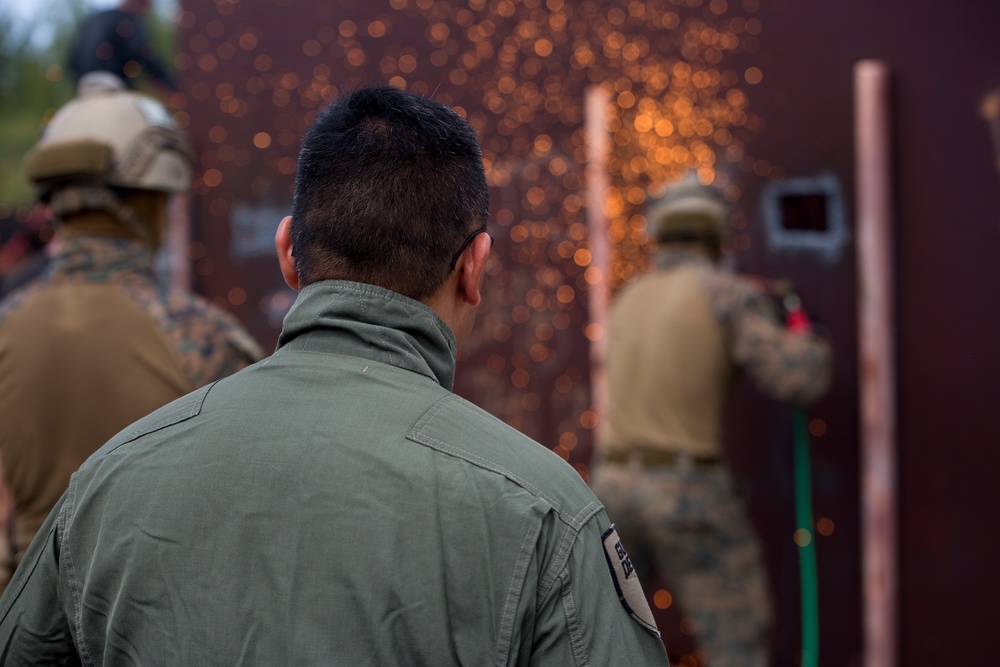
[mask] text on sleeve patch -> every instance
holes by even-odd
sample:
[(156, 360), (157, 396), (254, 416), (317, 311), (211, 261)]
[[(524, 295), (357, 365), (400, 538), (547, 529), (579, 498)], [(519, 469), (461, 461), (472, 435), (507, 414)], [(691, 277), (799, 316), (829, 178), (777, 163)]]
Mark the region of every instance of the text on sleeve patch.
[(602, 538), (606, 559), (620, 600), (625, 609), (634, 620), (659, 638), (660, 634), (632, 563), (628, 556), (627, 552), (618, 535), (613, 524), (608, 530), (603, 533)]

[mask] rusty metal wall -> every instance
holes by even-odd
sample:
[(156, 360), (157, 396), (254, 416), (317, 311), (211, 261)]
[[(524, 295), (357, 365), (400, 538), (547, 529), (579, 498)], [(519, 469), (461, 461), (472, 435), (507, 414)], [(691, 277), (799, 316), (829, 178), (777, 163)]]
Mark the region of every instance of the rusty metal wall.
[[(201, 165), (192, 215), (195, 237), (189, 249), (197, 289), (233, 311), (265, 345), (274, 345), (282, 315), (294, 296), (281, 282), (270, 248), (274, 227), (289, 209), (298, 142), (313, 115), (341, 89), (359, 83), (391, 82), (455, 105), (469, 118), (483, 140), (493, 198), (491, 231), (496, 238), (478, 335), (461, 353), (456, 390), (563, 455), (586, 477), (596, 421), (589, 384), (589, 342), (602, 334), (587, 321), (586, 290), (602, 280), (617, 288), (646, 269), (650, 248), (641, 213), (646, 190), (690, 166), (722, 186), (739, 207), (729, 262), (744, 271), (790, 279), (833, 338), (838, 356), (832, 393), (811, 410), (823, 665), (857, 665), (861, 654), (859, 485), (854, 248), (851, 243), (853, 162), (851, 71), (856, 60), (873, 57), (888, 59), (896, 78), (900, 368), (902, 665), (985, 662), (988, 634), (973, 632), (998, 586), (985, 583), (999, 543), (982, 524), (1000, 429), (987, 407), (1000, 361), (987, 345), (1000, 334), (1000, 318), (991, 292), (1000, 272), (992, 258), (1000, 238), (995, 160), (978, 104), (992, 86), (1000, 43), (990, 37), (1000, 10), (969, 0), (931, 11), (901, 1), (744, 0), (611, 2), (546, 0), (183, 1), (180, 16), (180, 118), (195, 140)], [(790, 412), (741, 385), (731, 408), (729, 436), (734, 466), (748, 493), (752, 514), (763, 536), (778, 605), (775, 666), (798, 664), (798, 577), (794, 531)], [(594, 82), (611, 85), (612, 191), (607, 192), (614, 258), (608, 268), (590, 266), (584, 211), (583, 94)], [(774, 187), (820, 177), (839, 188), (845, 236), (798, 248), (769, 224), (763, 207)], [(657, 610), (674, 658), (696, 664), (675, 605)]]
[[(897, 639), (900, 665), (991, 663), (993, 650), (983, 614), (1000, 592), (991, 570), (1000, 554), (1000, 541), (984, 525), (984, 510), (991, 502), (990, 478), (1000, 459), (989, 443), (1000, 442), (1000, 426), (988, 407), (1000, 369), (1000, 357), (990, 346), (1000, 331), (1000, 315), (992, 295), (1000, 277), (995, 255), (1000, 236), (1000, 187), (989, 127), (979, 111), (983, 98), (1000, 84), (995, 68), (1000, 48), (994, 37), (1000, 6), (969, 1), (939, 7), (892, 1), (877, 3), (774, 0), (762, 3), (757, 15), (763, 24), (757, 61), (765, 76), (751, 94), (751, 108), (765, 120), (765, 127), (748, 145), (748, 152), (782, 169), (785, 178), (833, 174), (843, 187), (849, 227), (853, 227), (852, 68), (859, 59), (883, 59), (891, 69), (893, 90), (898, 358), (900, 615)], [(833, 265), (808, 254), (776, 251), (769, 245), (759, 206), (748, 217), (753, 243), (740, 264), (769, 275), (788, 275), (801, 287), (806, 302), (832, 331), (839, 356), (834, 392), (811, 411), (820, 437), (814, 437), (816, 515), (832, 519), (833, 533), (818, 536), (823, 664), (854, 664), (860, 651), (858, 606), (858, 488), (855, 270), (852, 244)], [(790, 518), (775, 522), (791, 500), (791, 489), (778, 473), (789, 456), (772, 450), (770, 463), (754, 462), (749, 435), (736, 433), (734, 446), (744, 449), (745, 471), (756, 482), (753, 508), (769, 538), (772, 572), (783, 578), (782, 600), (791, 599), (795, 559)], [(775, 442), (784, 437), (785, 415), (748, 394), (737, 406), (737, 421), (751, 433), (773, 428)], [(786, 623), (778, 637), (785, 665), (792, 654), (786, 649), (798, 627)], [(766, 185), (749, 175), (747, 196), (755, 202)], [(760, 494), (761, 485), (777, 479), (783, 481)]]

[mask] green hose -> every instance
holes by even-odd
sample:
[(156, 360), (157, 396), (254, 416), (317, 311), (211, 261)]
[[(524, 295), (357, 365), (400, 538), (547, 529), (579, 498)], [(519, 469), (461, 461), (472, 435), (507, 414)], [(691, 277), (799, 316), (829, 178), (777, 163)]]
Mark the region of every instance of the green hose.
[(793, 410), (795, 483), (797, 536), (796, 542), (799, 550), (801, 593), (802, 656), (801, 667), (817, 667), (819, 654), (819, 627), (818, 586), (814, 534), (812, 528), (811, 471), (809, 434), (806, 414), (804, 409), (797, 407)]

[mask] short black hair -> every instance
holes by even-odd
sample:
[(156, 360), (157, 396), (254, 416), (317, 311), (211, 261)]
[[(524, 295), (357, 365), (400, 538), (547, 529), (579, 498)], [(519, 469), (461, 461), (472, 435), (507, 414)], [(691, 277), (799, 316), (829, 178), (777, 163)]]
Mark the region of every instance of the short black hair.
[(434, 295), (451, 273), (450, 260), (470, 232), (485, 225), (490, 201), (480, 146), (470, 125), (451, 109), (436, 101), (388, 86), (355, 89), (334, 100), (317, 118), (303, 140), (298, 164), (291, 224), (292, 246), (298, 278), (303, 285), (325, 279), (341, 279), (377, 285), (418, 300)]

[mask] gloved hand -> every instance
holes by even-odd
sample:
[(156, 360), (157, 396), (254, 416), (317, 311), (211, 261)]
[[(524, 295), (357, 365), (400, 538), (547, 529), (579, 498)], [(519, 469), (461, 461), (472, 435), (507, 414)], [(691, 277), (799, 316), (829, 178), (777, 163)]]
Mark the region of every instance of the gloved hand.
[(783, 297), (781, 302), (784, 310), (786, 329), (794, 333), (808, 333), (812, 328), (812, 323), (801, 302), (800, 298), (794, 291), (788, 290)]

